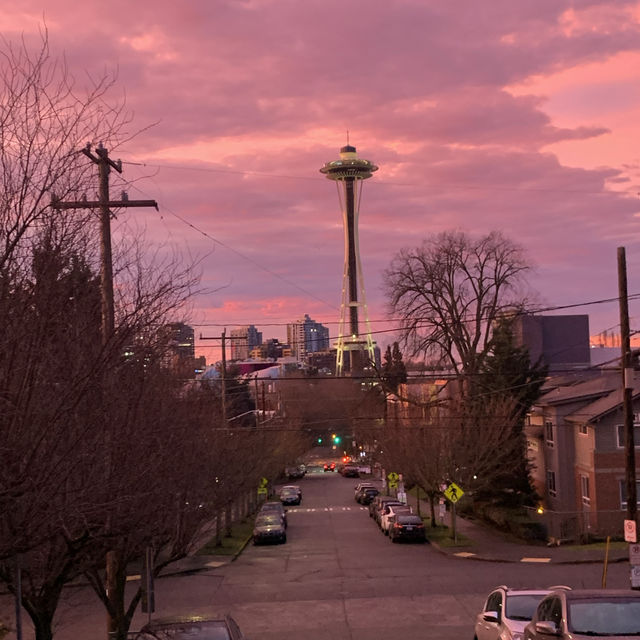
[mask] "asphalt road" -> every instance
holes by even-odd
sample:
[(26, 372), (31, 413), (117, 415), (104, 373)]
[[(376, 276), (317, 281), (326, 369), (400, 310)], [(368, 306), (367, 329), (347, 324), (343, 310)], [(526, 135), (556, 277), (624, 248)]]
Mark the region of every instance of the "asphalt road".
[[(288, 542), (284, 545), (248, 547), (235, 562), (195, 575), (167, 577), (156, 581), (156, 616), (193, 613), (230, 612), (236, 619), (249, 640), (373, 640), (394, 638), (448, 640), (473, 639), (473, 621), (488, 591), (500, 583), (518, 587), (545, 587), (556, 583), (577, 587), (600, 587), (602, 575), (601, 565), (531, 565), (481, 562), (443, 555), (430, 545), (392, 544), (368, 516), (368, 511), (353, 500), (353, 487), (359, 482), (336, 474), (314, 473), (299, 481), (304, 493), (302, 506), (289, 508)], [(104, 612), (92, 593), (85, 589), (67, 590), (55, 634), (57, 640), (105, 640)], [(608, 587), (628, 587), (627, 567), (614, 565), (609, 568)], [(147, 615), (138, 613), (131, 628), (143, 625)], [(32, 638), (28, 629), (24, 640)]]

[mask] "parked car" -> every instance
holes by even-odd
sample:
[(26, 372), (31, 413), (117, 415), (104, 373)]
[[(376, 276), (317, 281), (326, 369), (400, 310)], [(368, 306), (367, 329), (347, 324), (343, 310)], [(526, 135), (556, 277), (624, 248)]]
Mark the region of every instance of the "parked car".
[(301, 501), (301, 494), (294, 488), (287, 488), (283, 487), (279, 493), (279, 499), (283, 505), (299, 505)]
[(356, 501), (364, 505), (369, 505), (373, 500), (379, 493), (378, 489), (374, 487), (367, 487), (359, 491), (356, 495)]
[(296, 465), (298, 466), (287, 467), (285, 470), (285, 475), (290, 479), (299, 479), (303, 477), (306, 472), (306, 468), (302, 465)]
[(259, 513), (255, 520), (253, 532), (253, 545), (272, 542), (277, 543), (285, 543), (287, 538), (285, 525), (282, 520), (275, 511), (273, 512)]
[(358, 493), (364, 489), (367, 488), (375, 488), (375, 485), (371, 482), (361, 482), (356, 485), (356, 486), (354, 490), (354, 494), (357, 498)]
[(341, 470), (341, 474), (345, 477), (352, 477), (359, 478), (360, 474), (359, 473), (359, 469), (358, 465), (348, 463), (343, 466)]
[(197, 638), (206, 639), (211, 638), (217, 640), (243, 640), (244, 637), (236, 622), (231, 616), (226, 615), (221, 617), (183, 616), (155, 619), (145, 624), (135, 636), (135, 640), (179, 640), (186, 639), (193, 640)]
[(631, 590), (593, 589), (595, 590), (557, 590), (544, 597), (538, 605), (532, 619), (524, 629), (524, 640), (547, 640), (551, 638), (561, 640), (576, 640), (596, 637), (600, 640), (613, 639), (619, 640), (640, 636), (640, 592)]
[(287, 527), (287, 521), (286, 512), (282, 503), (274, 501), (269, 501), (262, 504), (259, 513), (272, 512), (276, 512), (281, 519), (285, 528)]
[(302, 500), (302, 491), (299, 485), (283, 485), (285, 486), (281, 487), (281, 491), (286, 489), (288, 490), (290, 489), (296, 491), (300, 497), (300, 500)]
[(374, 512), (374, 519), (377, 525), (381, 528), (381, 519), (384, 513), (388, 513), (388, 508), (391, 506), (405, 506), (404, 504), (396, 499), (391, 500), (383, 502), (379, 508)]
[(553, 587), (533, 590), (515, 589), (503, 585), (496, 588), (488, 595), (482, 610), (476, 617), (474, 640), (502, 640), (506, 638), (522, 640), (525, 626), (531, 620), (540, 601), (553, 590), (561, 587)]
[(396, 505), (392, 505), (388, 504), (382, 511), (380, 517), (380, 527), (384, 534), (388, 535), (390, 523), (390, 519), (399, 514), (412, 514), (412, 509), (408, 506), (404, 504)]
[(399, 513), (390, 519), (390, 524), (388, 534), (391, 541), (395, 543), (402, 540), (422, 542), (426, 542), (425, 528), (421, 517), (415, 514)]
[(397, 498), (390, 496), (379, 494), (369, 505), (369, 516), (375, 519), (375, 513), (377, 509), (379, 509), (384, 502), (398, 502)]

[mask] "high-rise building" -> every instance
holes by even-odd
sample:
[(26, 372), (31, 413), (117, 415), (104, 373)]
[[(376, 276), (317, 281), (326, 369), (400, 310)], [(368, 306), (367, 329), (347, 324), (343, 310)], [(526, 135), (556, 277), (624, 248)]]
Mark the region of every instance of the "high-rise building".
[(329, 329), (311, 319), (306, 313), (303, 318), (293, 323), (287, 325), (287, 340), (292, 350), (293, 355), (299, 360), (305, 360), (309, 354), (329, 350)]
[[(336, 375), (341, 376), (345, 370), (345, 352), (348, 353), (348, 369), (352, 375), (360, 374), (371, 365), (375, 357), (374, 349), (366, 302), (363, 276), (359, 250), (358, 219), (363, 181), (371, 177), (378, 167), (367, 160), (358, 158), (356, 148), (348, 144), (340, 149), (340, 158), (325, 164), (320, 170), (327, 178), (336, 182), (343, 215), (345, 257), (344, 262), (341, 311), (336, 348)], [(359, 322), (360, 310), (365, 322), (365, 330), (361, 332)]]
[(194, 331), (192, 327), (180, 322), (166, 324), (166, 330), (169, 336), (169, 346), (171, 351), (180, 358), (195, 358), (195, 348)]
[(248, 359), (250, 352), (262, 344), (262, 333), (258, 331), (254, 325), (247, 325), (230, 330), (230, 360), (244, 360)]

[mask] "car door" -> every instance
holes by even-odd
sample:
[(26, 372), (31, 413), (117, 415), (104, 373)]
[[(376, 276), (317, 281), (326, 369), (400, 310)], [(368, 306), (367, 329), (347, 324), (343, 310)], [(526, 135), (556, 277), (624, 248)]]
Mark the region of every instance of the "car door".
[[(499, 640), (500, 636), (503, 607), (503, 593), (500, 591), (495, 591), (488, 596), (482, 612), (479, 617), (478, 623), (476, 626), (476, 633), (478, 640)], [(496, 612), (498, 615), (498, 622), (494, 622), (485, 620), (483, 615), (487, 612)]]

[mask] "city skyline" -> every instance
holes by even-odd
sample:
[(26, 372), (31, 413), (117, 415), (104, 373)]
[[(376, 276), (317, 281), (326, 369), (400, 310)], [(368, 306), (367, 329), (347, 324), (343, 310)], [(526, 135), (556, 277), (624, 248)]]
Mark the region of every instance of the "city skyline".
[[(0, 9), (4, 37), (36, 47), (45, 23), (52, 56), (64, 55), (78, 88), (107, 71), (118, 71), (112, 99), (125, 97), (133, 118), (129, 130), (142, 132), (110, 154), (123, 160), (123, 175), (111, 175), (114, 194), (125, 188), (132, 198), (155, 198), (160, 210), (123, 211), (113, 222), (114, 240), (145, 232), (148, 241), (174, 249), (198, 263), (207, 293), (197, 296), (185, 321), (196, 330), (196, 353), (215, 361), (216, 341), (200, 341), (199, 335), (220, 335), (222, 329), (254, 324), (271, 337), (286, 338), (286, 325), (306, 313), (330, 329), (332, 343), (338, 327), (343, 261), (342, 221), (333, 189), (317, 169), (350, 139), (361, 157), (372, 159), (380, 168), (365, 187), (360, 220), (361, 257), (374, 340), (383, 346), (395, 339), (381, 287), (382, 273), (399, 249), (416, 247), (427, 235), (457, 228), (478, 236), (497, 229), (523, 246), (537, 270), (528, 278), (539, 308), (577, 306), (556, 313), (589, 313), (591, 334), (614, 331), (618, 321), (616, 247), (625, 245), (630, 295), (640, 292), (639, 198), (640, 12), (639, 2), (613, 2), (459, 3), (448, 7), (432, 1), (395, 0), (378, 7), (365, 2), (252, 0), (227, 2), (125, 2), (72, 4), (64, 0), (19, 0)], [(639, 328), (640, 307), (631, 299), (632, 330)], [(585, 302), (615, 300), (587, 306)]]

